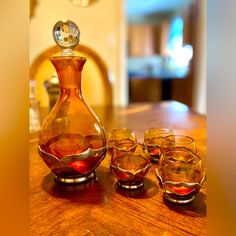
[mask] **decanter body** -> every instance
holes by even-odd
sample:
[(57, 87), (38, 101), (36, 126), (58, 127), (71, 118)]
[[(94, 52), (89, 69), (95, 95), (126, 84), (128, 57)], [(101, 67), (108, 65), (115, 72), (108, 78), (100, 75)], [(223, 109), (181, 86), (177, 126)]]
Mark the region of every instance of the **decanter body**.
[(86, 60), (86, 58), (76, 56), (72, 55), (64, 55), (56, 57), (52, 57), (51, 60), (56, 70), (59, 79), (60, 95), (55, 105), (44, 121), (43, 124), (39, 142), (38, 150), (41, 157), (54, 174), (57, 181), (68, 183), (79, 183), (94, 178), (96, 169), (104, 158), (106, 153), (106, 138), (104, 129), (97, 117), (89, 107), (83, 98), (81, 90), (81, 73)]

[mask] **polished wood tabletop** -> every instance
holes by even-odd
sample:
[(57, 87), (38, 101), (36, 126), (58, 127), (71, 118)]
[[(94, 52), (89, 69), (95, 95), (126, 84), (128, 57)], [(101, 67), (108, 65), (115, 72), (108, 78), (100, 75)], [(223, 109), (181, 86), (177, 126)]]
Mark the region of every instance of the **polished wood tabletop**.
[[(206, 235), (206, 216), (207, 212), (206, 193), (206, 181), (191, 204), (183, 205), (178, 205), (168, 202), (163, 199), (163, 194), (155, 175), (156, 164), (152, 164), (151, 170), (144, 182), (144, 187), (139, 190), (123, 190), (117, 187), (116, 180), (110, 172), (109, 167), (109, 162), (110, 158), (108, 154), (96, 170), (96, 178), (90, 182), (76, 185), (66, 185), (55, 183), (53, 175), (38, 154), (37, 149), (38, 138), (37, 134), (30, 134), (30, 188), (29, 192), (30, 212), (30, 229), (31, 235), (44, 235), (76, 236), (137, 235), (198, 235)], [(138, 137), (138, 141), (142, 142), (145, 129), (151, 127), (160, 126), (172, 128), (175, 134), (185, 134), (191, 136), (195, 139), (198, 149), (204, 152), (206, 151), (206, 117), (190, 111), (187, 106), (175, 101), (166, 101), (155, 104), (149, 104), (145, 103), (137, 104), (132, 104), (125, 107), (101, 108), (95, 106), (94, 110), (104, 126), (106, 131), (110, 129), (122, 127), (132, 128)], [(42, 111), (41, 116), (42, 120), (46, 113)]]

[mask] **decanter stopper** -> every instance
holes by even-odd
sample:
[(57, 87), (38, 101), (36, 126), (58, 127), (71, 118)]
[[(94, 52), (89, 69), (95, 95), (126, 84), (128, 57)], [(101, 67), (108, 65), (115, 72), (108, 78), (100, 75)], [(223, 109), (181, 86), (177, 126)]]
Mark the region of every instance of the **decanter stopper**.
[(62, 56), (73, 56), (73, 50), (75, 46), (79, 43), (80, 37), (80, 31), (77, 25), (73, 22), (69, 20), (61, 20), (63, 21), (58, 21), (55, 25), (53, 29), (53, 37), (58, 46), (62, 49)]

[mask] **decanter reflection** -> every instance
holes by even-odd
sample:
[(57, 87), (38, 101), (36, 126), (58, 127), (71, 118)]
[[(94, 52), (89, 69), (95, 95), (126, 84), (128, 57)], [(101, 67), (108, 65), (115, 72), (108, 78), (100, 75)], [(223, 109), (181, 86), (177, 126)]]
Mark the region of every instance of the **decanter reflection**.
[(83, 98), (81, 90), (81, 73), (87, 58), (75, 56), (72, 49), (78, 44), (80, 32), (76, 24), (67, 20), (57, 22), (53, 30), (53, 35), (56, 42), (62, 49), (62, 56), (52, 57), (51, 61), (56, 69), (59, 81), (60, 91), (60, 95), (55, 105), (44, 121), (42, 128), (38, 149), (40, 155), (44, 161), (54, 174), (57, 181), (68, 183), (79, 183), (94, 178), (96, 169), (105, 156), (107, 148), (105, 132), (98, 118), (88, 106)]
[(54, 75), (49, 79), (44, 81), (44, 83), (46, 90), (48, 94), (49, 100), (49, 111), (53, 108), (57, 101), (60, 93), (59, 83), (58, 78), (56, 74), (52, 74)]

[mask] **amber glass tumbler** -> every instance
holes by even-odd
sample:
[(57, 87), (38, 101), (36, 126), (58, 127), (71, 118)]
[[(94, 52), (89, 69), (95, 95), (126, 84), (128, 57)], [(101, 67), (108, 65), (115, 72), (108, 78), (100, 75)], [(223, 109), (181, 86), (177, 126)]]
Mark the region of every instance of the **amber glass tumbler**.
[(192, 137), (184, 135), (168, 135), (170, 136), (166, 136), (162, 141), (161, 148), (161, 152), (163, 152), (175, 149), (176, 150), (185, 150), (190, 151), (196, 154), (197, 153), (197, 149), (195, 141)]
[(159, 163), (159, 166), (156, 170), (157, 177), (162, 188), (164, 194), (164, 198), (172, 202), (180, 204), (185, 204), (191, 202), (199, 191), (203, 183), (205, 174), (202, 165), (202, 161), (199, 155), (197, 155), (190, 151), (184, 150), (172, 150), (162, 153)]
[(145, 131), (144, 138), (144, 142), (148, 150), (150, 156), (150, 160), (156, 162), (160, 159), (161, 149), (161, 145), (164, 137), (171, 135), (173, 135), (173, 133), (171, 129), (162, 127), (151, 127), (153, 128), (149, 128)]
[(117, 178), (118, 182), (118, 186), (119, 186), (126, 189), (137, 189), (143, 186), (144, 184), (144, 179), (148, 174), (151, 167), (151, 165), (149, 161), (148, 154), (146, 147), (142, 144), (136, 142), (132, 149), (126, 150), (115, 147), (113, 153), (111, 157), (110, 166), (111, 173)]

